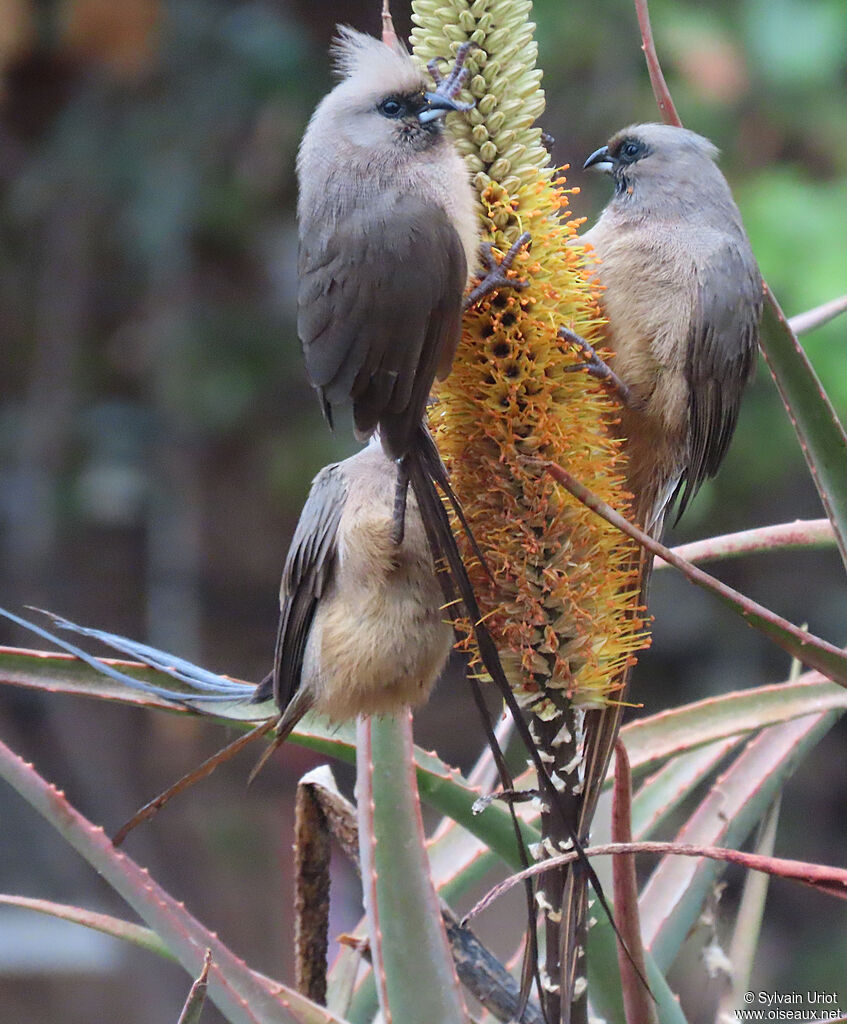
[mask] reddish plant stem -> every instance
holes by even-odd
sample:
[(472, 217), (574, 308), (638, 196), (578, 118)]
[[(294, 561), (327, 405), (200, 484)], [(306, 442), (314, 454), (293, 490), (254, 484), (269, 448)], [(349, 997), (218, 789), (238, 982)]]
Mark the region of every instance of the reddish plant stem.
[(540, 464), (578, 500), (652, 553), (661, 557), (678, 569), (693, 583), (709, 591), (742, 615), (749, 623), (790, 654), (816, 669), (841, 686), (847, 687), (847, 660), (842, 650), (803, 630), (686, 561), (627, 520), (576, 480), (570, 473), (554, 463), (545, 462)]
[[(797, 520), (792, 523), (777, 524), (704, 539), (670, 549), (678, 556), (691, 563), (732, 558), (751, 553), (799, 549), (815, 549), (835, 546), (835, 537), (831, 522), (827, 519)], [(654, 569), (667, 568), (669, 564), (660, 558), (655, 558)]]
[[(585, 856), (617, 856), (644, 853), (704, 858), (736, 864), (748, 869), (759, 871), (800, 883), (843, 900), (847, 900), (847, 869), (824, 865), (748, 853), (727, 848), (670, 842), (646, 841), (627, 843), (614, 843), (584, 848)], [(511, 876), (490, 890), (466, 915), (466, 920), (476, 916), (515, 885), (525, 880), (550, 870), (556, 870), (578, 858), (575, 853), (567, 853), (541, 862)]]
[(664, 123), (681, 127), (682, 123), (667, 86), (656, 52), (649, 15), (647, 0), (635, 0), (635, 7), (642, 39), (642, 49), (645, 55), (649, 75), (655, 98)]
[[(647, 976), (638, 905), (638, 889), (634, 854), (623, 854), (613, 858), (613, 887), (616, 924), (629, 952), (629, 957), (618, 939), (618, 962), (621, 978), (623, 1000), (627, 1024), (657, 1024), (655, 1001), (641, 979)], [(617, 738), (615, 746), (615, 764), (612, 815), (612, 841), (617, 844), (632, 844), (631, 809), (632, 797), (630, 764), (624, 744)]]
[(788, 321), (788, 325), (797, 336), (807, 333), (829, 322), (841, 314), (847, 311), (847, 294), (823, 304), (813, 309), (791, 317)]

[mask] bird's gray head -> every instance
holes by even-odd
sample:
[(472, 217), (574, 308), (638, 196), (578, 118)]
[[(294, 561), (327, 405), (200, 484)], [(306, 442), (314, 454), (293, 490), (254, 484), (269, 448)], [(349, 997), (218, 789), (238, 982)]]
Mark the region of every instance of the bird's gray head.
[(336, 70), (343, 80), (322, 100), (313, 117), (313, 127), (319, 125), (324, 139), (332, 139), (372, 154), (388, 146), (400, 151), (419, 152), (437, 144), (442, 138), (444, 115), (451, 110), (465, 109), (463, 105), (443, 93), (429, 90), (423, 72), (399, 43), (396, 48), (346, 26), (340, 26), (332, 47)]
[(718, 181), (724, 180), (714, 163), (718, 151), (710, 141), (687, 129), (669, 125), (649, 123), (629, 126), (617, 132), (607, 144), (590, 155), (583, 168), (595, 167), (612, 175), (617, 196), (624, 199), (631, 197), (650, 200), (654, 193), (666, 199), (672, 195), (684, 199)]

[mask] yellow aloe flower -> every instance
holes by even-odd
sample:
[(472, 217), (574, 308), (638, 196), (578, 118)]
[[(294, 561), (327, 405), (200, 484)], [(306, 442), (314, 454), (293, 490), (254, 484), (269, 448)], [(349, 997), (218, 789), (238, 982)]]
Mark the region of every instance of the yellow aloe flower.
[(560, 702), (539, 698), (542, 692), (560, 691), (576, 709), (607, 706), (636, 650), (645, 645), (644, 623), (639, 613), (638, 555), (633, 543), (570, 496), (533, 459), (558, 462), (610, 505), (627, 512), (620, 445), (611, 432), (617, 401), (604, 385), (575, 368), (580, 356), (556, 334), (562, 325), (593, 341), (602, 323), (593, 287), (583, 276), (584, 253), (572, 244), (578, 223), (570, 218), (564, 177), (552, 165), (535, 122), (545, 107), (529, 0), (413, 0), (413, 47), (418, 59), (448, 58), (467, 40), (477, 45), (469, 54), (465, 98), (476, 102), (467, 114), (449, 115), (451, 132), (471, 171), (486, 239), (504, 253), (523, 231), (531, 232), (531, 248), (514, 265), (528, 284), (524, 290), (504, 290), (469, 311), (451, 375), (439, 387), (430, 419), (455, 488), (498, 585), (494, 588), (480, 567), (471, 565), (472, 580), (518, 699), (542, 719), (556, 719)]

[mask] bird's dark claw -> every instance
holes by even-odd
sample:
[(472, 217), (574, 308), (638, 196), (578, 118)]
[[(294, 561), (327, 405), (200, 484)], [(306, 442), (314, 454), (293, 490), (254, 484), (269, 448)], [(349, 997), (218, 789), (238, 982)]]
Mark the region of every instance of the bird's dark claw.
[(461, 110), (471, 110), (475, 103), (462, 103), (456, 102), (456, 98), (463, 88), (469, 73), (465, 63), (468, 53), (477, 46), (471, 42), (465, 42), (457, 50), (453, 67), (447, 76), (442, 75), (438, 68), (438, 58), (434, 58), (428, 62), (427, 67), (436, 85), (435, 94), (453, 102), (454, 109)]
[(631, 389), (597, 353), (592, 345), (586, 340), (571, 330), (563, 326), (557, 332), (560, 339), (576, 347), (583, 361), (565, 368), (565, 372), (573, 372), (583, 370), (597, 379), (609, 383), (622, 403), (628, 407), (634, 407), (636, 403)]
[(513, 244), (500, 262), (495, 259), (491, 243), (483, 243), (481, 247), (481, 257), (486, 273), (465, 298), (464, 309), (470, 308), (486, 296), (507, 286), (518, 291), (528, 287), (529, 281), (509, 277), (507, 273), (511, 268), (519, 251), (531, 241), (530, 232), (523, 232)]

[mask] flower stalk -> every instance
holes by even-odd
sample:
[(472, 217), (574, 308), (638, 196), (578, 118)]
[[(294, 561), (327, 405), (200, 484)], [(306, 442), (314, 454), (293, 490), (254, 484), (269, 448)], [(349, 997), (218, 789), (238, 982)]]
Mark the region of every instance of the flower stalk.
[[(647, 642), (640, 605), (639, 552), (631, 540), (592, 515), (539, 466), (539, 460), (555, 461), (624, 515), (628, 508), (620, 442), (613, 435), (617, 401), (604, 385), (580, 370), (578, 352), (557, 333), (562, 325), (600, 346), (601, 316), (595, 288), (583, 275), (584, 252), (574, 243), (579, 222), (570, 215), (565, 177), (552, 164), (536, 121), (545, 107), (529, 0), (412, 0), (413, 48), (421, 62), (449, 59), (464, 42), (476, 44), (465, 60), (470, 73), (462, 99), (475, 101), (474, 109), (447, 119), (477, 191), (484, 238), (503, 254), (524, 230), (532, 235), (529, 249), (518, 256), (513, 273), (527, 283), (521, 290), (502, 290), (466, 312), (463, 337), (449, 378), (439, 386), (430, 421), (457, 492), (496, 584), (466, 551), (472, 582), (517, 699), (529, 715), (532, 731), (561, 795), (561, 806), (542, 808), (542, 857), (567, 850), (573, 833), (585, 838), (599, 780), (584, 778), (584, 757), (609, 716), (617, 723), (623, 684), (636, 652)], [(561, 938), (563, 922), (584, 917), (584, 883), (578, 875), (548, 874), (537, 897), (547, 933), (547, 956), (540, 968), (548, 1021), (585, 1019), (585, 971), (579, 960), (585, 936)], [(590, 759), (605, 773), (604, 757)]]

